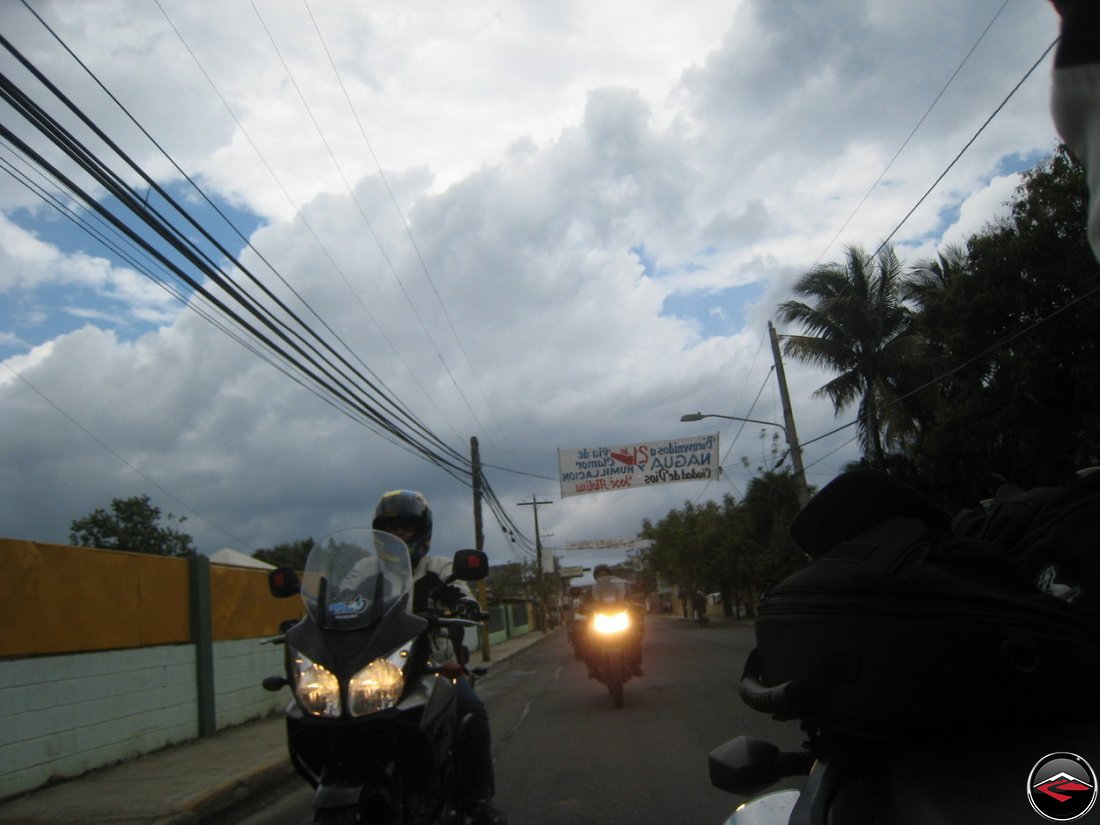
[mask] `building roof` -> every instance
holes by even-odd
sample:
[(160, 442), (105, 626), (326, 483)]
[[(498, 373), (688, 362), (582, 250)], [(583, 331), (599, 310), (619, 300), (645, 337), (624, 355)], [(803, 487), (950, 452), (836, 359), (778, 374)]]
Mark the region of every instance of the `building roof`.
[(267, 563), (253, 557), (240, 552), (231, 548), (224, 548), (213, 553), (209, 557), (211, 562), (219, 564), (264, 569), (275, 569), (273, 565)]

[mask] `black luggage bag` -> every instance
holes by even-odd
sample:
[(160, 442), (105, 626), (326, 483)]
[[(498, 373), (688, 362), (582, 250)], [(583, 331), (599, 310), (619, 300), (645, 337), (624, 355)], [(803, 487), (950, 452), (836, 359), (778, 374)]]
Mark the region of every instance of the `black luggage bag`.
[[(1100, 622), (1094, 613), (1038, 589), (1019, 559), (1035, 567), (1035, 552), (1010, 553), (999, 543), (954, 533), (947, 514), (906, 486), (879, 472), (859, 470), (841, 476), (821, 491), (798, 516), (791, 532), (812, 561), (773, 587), (762, 598), (756, 622), (757, 648), (749, 658), (741, 684), (741, 696), (750, 706), (782, 719), (799, 718), (818, 730), (861, 737), (899, 739), (966, 731), (1040, 725), (1071, 719), (1096, 718), (1100, 706)], [(1078, 562), (1100, 558), (1100, 545), (1074, 553)]]

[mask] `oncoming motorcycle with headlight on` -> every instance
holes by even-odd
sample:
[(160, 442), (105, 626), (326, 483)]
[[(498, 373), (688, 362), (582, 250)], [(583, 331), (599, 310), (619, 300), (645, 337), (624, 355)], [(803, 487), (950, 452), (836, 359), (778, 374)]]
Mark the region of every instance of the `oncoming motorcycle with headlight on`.
[[(290, 685), (294, 696), (286, 712), (289, 755), (294, 768), (314, 787), (315, 821), (327, 825), (360, 823), (425, 824), (466, 822), (462, 749), (469, 740), (469, 718), (457, 718), (455, 681), (464, 673), (463, 661), (441, 665), (431, 659), (433, 634), (448, 634), (487, 618), (487, 614), (448, 618), (441, 607), (419, 615), (411, 612), (413, 577), (407, 547), (399, 538), (381, 531), (357, 528), (329, 536), (310, 552), (301, 581), (290, 568), (280, 568), (269, 575), (271, 592), (279, 598), (301, 593), (307, 614), (273, 641), (286, 644), (286, 676), (265, 678), (264, 687), (272, 691)], [(487, 557), (481, 551), (461, 550), (455, 554), (452, 577), (437, 588), (434, 598), (447, 603), (452, 580), (477, 581), (488, 573)]]
[(591, 676), (607, 686), (616, 708), (624, 707), (624, 685), (633, 675), (641, 676), (640, 658), (643, 629), (641, 619), (633, 604), (628, 599), (628, 585), (624, 580), (608, 575), (598, 577), (592, 587), (592, 600), (587, 606), (588, 617), (584, 639), (585, 659)]

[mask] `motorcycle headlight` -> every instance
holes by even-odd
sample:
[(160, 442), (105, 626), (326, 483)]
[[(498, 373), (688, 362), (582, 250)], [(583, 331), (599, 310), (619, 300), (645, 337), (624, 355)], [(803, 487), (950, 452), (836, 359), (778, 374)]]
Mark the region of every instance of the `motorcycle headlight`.
[(341, 708), (339, 683), (335, 675), (321, 665), (314, 662), (300, 653), (296, 653), (293, 660), (294, 681), (292, 686), (296, 697), (304, 710), (313, 715), (334, 718), (340, 716)]
[(597, 633), (604, 634), (610, 634), (622, 632), (626, 630), (630, 627), (630, 621), (629, 612), (625, 610), (616, 614), (601, 613), (597, 612), (594, 617), (593, 628)]
[(411, 648), (411, 643), (398, 649), (386, 657), (375, 659), (351, 678), (348, 687), (348, 709), (352, 716), (362, 716), (393, 707), (400, 699), (404, 686), (404, 665)]

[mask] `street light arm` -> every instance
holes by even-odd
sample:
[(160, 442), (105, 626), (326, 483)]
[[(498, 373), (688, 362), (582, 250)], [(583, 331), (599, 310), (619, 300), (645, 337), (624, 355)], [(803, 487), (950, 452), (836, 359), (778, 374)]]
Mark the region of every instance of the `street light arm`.
[(681, 422), (692, 422), (699, 421), (705, 418), (718, 418), (759, 424), (778, 427), (787, 435), (787, 430), (785, 426), (777, 422), (767, 421), (742, 417), (719, 414), (704, 414), (699, 412), (681, 415)]
[[(777, 427), (782, 430), (789, 446), (788, 452), (791, 456), (795, 473), (799, 486), (799, 504), (804, 507), (809, 500), (809, 492), (801, 457), (801, 449), (786, 427), (781, 423), (728, 415), (696, 412), (682, 415), (681, 422), (692, 422), (699, 421), (705, 418), (716, 418), (753, 423)], [(791, 425), (793, 430), (793, 419), (791, 419)]]

